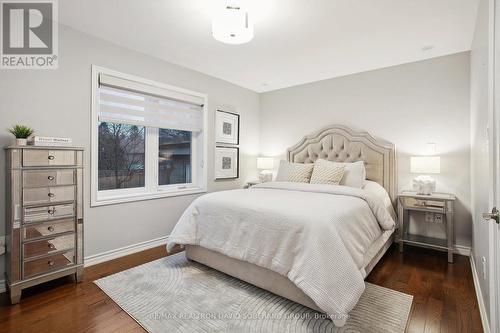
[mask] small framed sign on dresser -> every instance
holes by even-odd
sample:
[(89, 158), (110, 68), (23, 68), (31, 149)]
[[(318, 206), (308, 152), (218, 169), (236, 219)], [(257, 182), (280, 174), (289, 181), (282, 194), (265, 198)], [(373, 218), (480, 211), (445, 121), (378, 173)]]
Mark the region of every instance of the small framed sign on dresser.
[(76, 283), (81, 281), (83, 273), (83, 148), (73, 147), (10, 146), (6, 148), (6, 195), (7, 199), (6, 214), (6, 276), (12, 304), (19, 303), (22, 289), (64, 276), (74, 274)]

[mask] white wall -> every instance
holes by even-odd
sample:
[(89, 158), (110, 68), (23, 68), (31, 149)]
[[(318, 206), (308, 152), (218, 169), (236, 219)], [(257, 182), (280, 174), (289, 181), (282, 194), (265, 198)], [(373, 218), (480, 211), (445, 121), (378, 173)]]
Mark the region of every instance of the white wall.
[[(241, 187), (246, 179), (256, 177), (255, 158), (258, 152), (259, 134), (259, 94), (218, 79), (136, 52), (125, 49), (66, 27), (60, 27), (59, 70), (20, 70), (0, 71), (0, 137), (0, 147), (11, 143), (12, 139), (5, 129), (12, 124), (20, 123), (32, 126), (39, 135), (71, 137), (76, 145), (85, 147), (85, 218), (85, 256), (91, 255), (168, 235), (183, 211), (196, 196), (176, 197), (94, 208), (90, 208), (90, 181), (91, 65), (94, 64), (131, 74), (208, 94), (209, 123), (208, 184), (209, 191)], [(213, 155), (214, 145), (213, 120), (214, 110), (224, 105), (241, 114), (240, 150), (241, 164), (240, 180), (213, 182)], [(5, 216), (5, 192), (1, 190), (0, 198), (0, 234), (4, 234)], [(0, 189), (5, 187), (5, 165), (4, 154), (0, 154)]]
[[(244, 181), (256, 177), (255, 158), (260, 150), (263, 155), (278, 156), (305, 135), (329, 124), (343, 124), (364, 129), (396, 144), (398, 150), (399, 188), (409, 188), (412, 177), (409, 173), (409, 155), (424, 153), (426, 142), (437, 142), (438, 154), (442, 156), (442, 174), (438, 176), (438, 190), (454, 192), (458, 198), (456, 221), (456, 243), (469, 247), (471, 236), (470, 198), (470, 167), (469, 52), (327, 80), (271, 92), (260, 95), (229, 83), (137, 52), (125, 49), (66, 27), (60, 27), (60, 57), (58, 70), (20, 71), (0, 71), (0, 122), (5, 128), (15, 123), (24, 123), (35, 128), (40, 135), (72, 137), (75, 144), (86, 147), (85, 193), (90, 193), (90, 71), (93, 64), (209, 94), (210, 125), (216, 108), (223, 106), (241, 113), (241, 171), (239, 181), (213, 182), (213, 127), (209, 126), (209, 191), (241, 187)], [(167, 235), (183, 211), (196, 196), (176, 197), (94, 208), (90, 208), (88, 195), (86, 195), (85, 254), (87, 256)], [(0, 230), (4, 228), (5, 193), (0, 190)], [(4, 155), (0, 153), (0, 188), (4, 186), (5, 162)], [(442, 231), (439, 225), (433, 225), (421, 232), (439, 236)], [(0, 131), (0, 145), (6, 146), (13, 140), (5, 131)], [(0, 273), (3, 269), (3, 259), (0, 263)]]
[[(293, 145), (305, 135), (331, 124), (341, 124), (366, 130), (376, 136), (394, 143), (397, 147), (399, 188), (410, 188), (413, 176), (409, 172), (409, 156), (425, 153), (426, 143), (431, 142), (437, 143), (437, 154), (441, 156), (442, 174), (437, 176), (437, 190), (454, 192), (457, 196), (455, 223), (456, 244), (470, 247), (471, 231), (470, 197), (470, 100), (469, 52), (454, 55), (321, 81), (261, 94), (261, 143), (260, 148), (262, 155), (284, 157), (285, 148)], [(440, 237), (444, 235), (443, 225), (432, 224), (417, 232)]]
[(471, 183), (473, 222), (472, 244), (474, 260), (479, 277), (479, 283), (486, 309), (489, 309), (490, 300), (489, 293), (489, 272), (485, 271), (487, 279), (483, 279), (483, 257), (489, 264), (489, 234), (488, 229), (489, 225), (482, 220), (481, 213), (489, 211), (489, 193), (490, 181), (488, 172), (489, 166), (487, 129), (488, 119), (492, 111), (490, 102), (491, 94), (490, 82), (492, 79), (489, 53), (491, 49), (489, 39), (492, 32), (489, 16), (490, 0), (481, 0), (479, 4), (471, 55), (471, 177)]

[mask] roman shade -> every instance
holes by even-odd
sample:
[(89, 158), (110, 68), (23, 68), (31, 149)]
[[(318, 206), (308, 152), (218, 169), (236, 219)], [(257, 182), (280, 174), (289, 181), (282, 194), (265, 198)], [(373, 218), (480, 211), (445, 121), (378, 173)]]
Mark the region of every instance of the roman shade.
[(203, 130), (203, 110), (204, 98), (181, 92), (108, 75), (99, 74), (99, 111), (98, 116), (99, 122), (107, 122), (159, 128), (164, 128), (196, 132)]

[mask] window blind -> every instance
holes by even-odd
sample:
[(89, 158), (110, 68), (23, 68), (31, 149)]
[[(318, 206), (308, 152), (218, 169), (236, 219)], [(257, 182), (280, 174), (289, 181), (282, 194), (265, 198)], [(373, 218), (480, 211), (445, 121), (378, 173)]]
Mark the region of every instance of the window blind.
[(99, 78), (99, 122), (121, 123), (133, 125), (160, 128), (165, 128), (195, 132), (203, 130), (203, 98), (146, 84), (101, 74)]

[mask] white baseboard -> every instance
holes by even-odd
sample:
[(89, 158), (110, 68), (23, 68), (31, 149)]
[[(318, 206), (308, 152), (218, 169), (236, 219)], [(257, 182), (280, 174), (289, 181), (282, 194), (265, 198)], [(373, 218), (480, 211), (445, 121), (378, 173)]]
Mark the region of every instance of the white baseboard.
[(465, 256), (471, 256), (471, 247), (459, 245), (455, 244), (454, 247), (454, 253), (457, 254)]
[[(470, 256), (471, 254), (471, 248), (472, 247), (455, 244), (453, 246), (453, 252), (456, 254), (466, 256)], [(399, 243), (399, 241), (397, 238), (394, 242)], [(440, 251), (448, 251), (446, 250), (437, 250)]]
[(473, 279), (475, 289), (477, 298), (477, 300), (479, 307), (480, 315), (484, 332), (486, 333), (490, 333), (490, 327), (489, 325), (487, 312), (479, 283), (479, 277), (477, 273), (474, 257), (471, 252), (470, 259), (470, 261)]
[(168, 236), (162, 237), (139, 243), (108, 251), (102, 253), (89, 256), (84, 258), (84, 266), (86, 267), (94, 265), (118, 258), (135, 253), (156, 247), (166, 245)]

